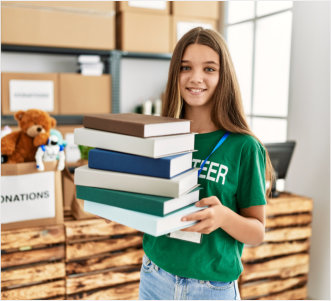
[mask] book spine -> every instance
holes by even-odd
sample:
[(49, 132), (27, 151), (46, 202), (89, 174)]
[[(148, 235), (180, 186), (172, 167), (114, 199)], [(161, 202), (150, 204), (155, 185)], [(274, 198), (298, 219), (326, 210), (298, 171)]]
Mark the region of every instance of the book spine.
[(109, 190), (77, 185), (76, 188), (76, 197), (80, 199), (87, 200), (93, 202), (117, 207), (121, 208), (154, 215), (159, 216), (163, 216), (163, 204), (154, 202), (149, 198), (144, 198), (144, 195), (137, 196), (133, 193), (123, 193), (120, 191)]
[(88, 116), (84, 116), (83, 120), (83, 124), (85, 128), (90, 128), (104, 131), (117, 133), (127, 135), (139, 137), (144, 137), (144, 125), (131, 123), (129, 122), (114, 120), (107, 119), (103, 119), (99, 117)]
[(149, 140), (131, 136), (123, 135), (115, 133), (106, 132), (98, 130), (83, 128), (76, 128), (74, 132), (74, 140), (75, 144), (110, 150), (127, 153), (129, 151), (133, 154), (143, 156), (151, 157), (155, 157), (154, 148), (154, 141)]
[(170, 178), (170, 160), (156, 159), (122, 153), (115, 152), (102, 150), (98, 149), (93, 149), (89, 151), (88, 165), (90, 168), (106, 170), (128, 173), (156, 177), (166, 178)]
[(107, 189), (124, 191), (136, 193), (147, 194), (168, 197), (179, 197), (180, 195), (178, 182), (167, 179), (144, 176), (103, 170), (91, 169), (86, 166), (82, 166), (75, 169), (74, 181), (75, 185), (87, 186)]
[(154, 220), (145, 219), (140, 216), (136, 217), (136, 212), (129, 210), (112, 206), (107, 206), (103, 204), (100, 204), (89, 201), (84, 201), (84, 211), (94, 214), (103, 218), (108, 219), (135, 229), (152, 235), (156, 236), (156, 221)]
[(196, 223), (196, 221), (181, 221), (181, 217), (200, 210), (204, 209), (206, 207), (198, 208), (193, 205), (182, 209), (182, 210), (177, 212), (168, 217), (163, 218), (155, 216), (148, 214), (141, 213), (113, 206), (109, 206), (102, 204), (95, 203), (90, 201), (84, 201), (84, 210), (88, 212), (113, 221), (123, 224), (127, 226), (154, 236), (158, 236), (166, 234), (170, 232), (177, 231), (192, 225)]

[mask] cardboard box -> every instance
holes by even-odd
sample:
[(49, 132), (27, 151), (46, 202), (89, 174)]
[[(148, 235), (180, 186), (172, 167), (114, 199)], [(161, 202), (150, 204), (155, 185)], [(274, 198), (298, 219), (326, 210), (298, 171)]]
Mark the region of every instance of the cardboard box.
[(169, 53), (170, 49), (170, 45), (169, 41), (170, 35), (170, 16), (166, 15), (160, 15), (141, 13), (123, 12), (118, 14), (116, 18), (117, 26), (117, 48), (124, 51), (135, 52), (162, 53)]
[(57, 162), (44, 162), (45, 167), (45, 171), (41, 172), (37, 170), (35, 162), (12, 164), (1, 164), (1, 216), (2, 230), (8, 230), (26, 227), (42, 226), (46, 225), (63, 223), (63, 208), (62, 193), (61, 172), (57, 170)]
[[(109, 13), (115, 11), (115, 5), (114, 1), (30, 1), (26, 2), (20, 1), (10, 1), (11, 4), (29, 6), (42, 7), (47, 8), (68, 9), (75, 10), (79, 12), (91, 12), (89, 13), (98, 12), (107, 12)], [(3, 1), (6, 5), (9, 1)]]
[(2, 73), (1, 82), (2, 115), (11, 114), (19, 110), (25, 110), (34, 108), (43, 110), (54, 114), (58, 113), (58, 73)]
[(156, 14), (169, 15), (170, 13), (170, 3), (167, 1), (117, 1), (116, 4), (116, 12), (128, 12), (145, 13)]
[[(97, 217), (94, 215), (84, 211), (84, 201), (80, 199), (76, 198), (76, 187), (74, 183), (74, 173), (67, 168), (63, 172), (63, 186), (64, 206), (64, 210), (71, 213), (72, 216), (76, 219), (84, 219), (88, 218)], [(78, 167), (87, 164), (87, 161), (83, 160), (78, 162), (74, 165), (69, 166), (71, 167)]]
[(111, 113), (111, 76), (107, 74), (99, 76), (84, 76), (80, 74), (70, 73), (59, 73), (59, 80), (60, 91), (59, 98), (59, 113), (72, 115), (77, 114), (100, 113)]
[(63, 188), (63, 207), (65, 211), (71, 211), (72, 204), (76, 197), (76, 192), (73, 177), (74, 177), (67, 168), (63, 172), (62, 182)]
[(214, 20), (210, 19), (196, 18), (189, 17), (185, 17), (171, 16), (171, 52), (174, 49), (177, 42), (185, 33), (194, 28), (200, 26), (204, 28), (207, 28), (217, 30), (217, 28), (218, 22)]
[(171, 1), (171, 14), (175, 16), (180, 16), (198, 18), (206, 18), (210, 19), (219, 20), (220, 16), (220, 1)]
[(2, 2), (1, 13), (1, 42), (4, 44), (10, 44), (34, 46), (47, 46), (52, 47), (75, 48), (103, 50), (110, 50), (115, 48), (115, 11), (90, 10), (78, 8), (62, 7), (43, 7), (36, 5), (29, 5), (29, 2), (21, 2), (21, 4), (6, 2)]

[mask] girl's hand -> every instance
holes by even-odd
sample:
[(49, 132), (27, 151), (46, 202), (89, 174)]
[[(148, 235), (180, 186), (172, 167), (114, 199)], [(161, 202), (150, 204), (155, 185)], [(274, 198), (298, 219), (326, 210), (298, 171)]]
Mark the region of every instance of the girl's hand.
[(200, 221), (196, 224), (180, 231), (198, 232), (204, 234), (208, 234), (221, 227), (224, 222), (225, 216), (228, 211), (228, 208), (224, 206), (216, 196), (212, 196), (207, 198), (202, 199), (196, 203), (196, 207), (202, 207), (209, 206), (205, 209), (191, 214), (182, 218), (181, 221), (195, 221), (193, 220)]

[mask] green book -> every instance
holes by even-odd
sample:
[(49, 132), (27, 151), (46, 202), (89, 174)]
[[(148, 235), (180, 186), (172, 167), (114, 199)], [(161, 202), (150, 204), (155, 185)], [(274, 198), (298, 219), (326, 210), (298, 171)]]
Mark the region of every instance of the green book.
[(144, 213), (160, 216), (164, 216), (177, 210), (199, 201), (199, 195), (200, 187), (196, 187), (188, 193), (176, 198), (158, 196), (145, 194), (141, 194), (129, 192), (84, 186), (76, 185), (76, 194), (77, 198), (93, 202), (112, 206)]

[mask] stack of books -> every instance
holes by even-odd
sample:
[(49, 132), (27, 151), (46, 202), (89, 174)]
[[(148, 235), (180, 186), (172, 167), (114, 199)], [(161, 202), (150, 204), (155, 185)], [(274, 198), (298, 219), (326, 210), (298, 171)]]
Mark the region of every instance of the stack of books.
[(88, 164), (75, 169), (75, 181), (77, 198), (84, 200), (84, 210), (104, 218), (123, 224), (154, 236), (159, 236), (185, 228), (195, 223), (194, 221), (181, 221), (181, 217), (202, 209), (193, 205), (199, 200), (198, 169), (192, 169), (192, 152), (194, 148), (194, 133), (190, 133), (190, 121), (164, 117), (129, 113), (127, 114), (101, 114), (84, 116), (83, 123), (84, 127), (76, 129), (74, 135), (76, 144), (94, 147), (89, 153)]
[(104, 63), (101, 61), (101, 57), (97, 55), (81, 55), (79, 56), (78, 57), (78, 72), (82, 74), (82, 75), (93, 76), (99, 76), (103, 74), (104, 67)]

